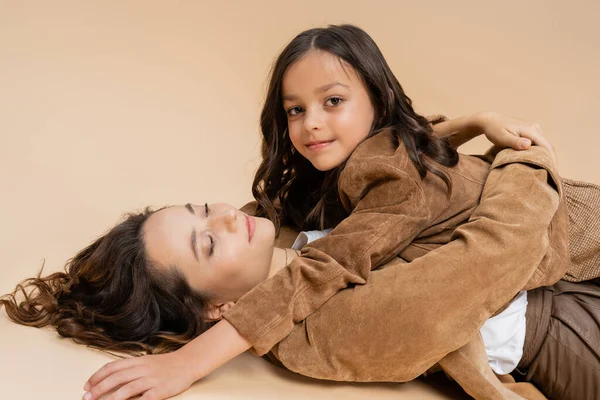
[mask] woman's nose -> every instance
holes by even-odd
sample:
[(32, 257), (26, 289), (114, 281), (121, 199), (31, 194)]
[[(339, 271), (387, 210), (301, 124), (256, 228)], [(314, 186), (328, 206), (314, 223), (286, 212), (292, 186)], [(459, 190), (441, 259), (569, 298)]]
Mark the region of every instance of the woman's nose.
[(212, 229), (221, 228), (226, 230), (230, 232), (235, 232), (237, 229), (237, 211), (234, 209), (227, 209), (217, 215), (215, 215), (212, 221)]

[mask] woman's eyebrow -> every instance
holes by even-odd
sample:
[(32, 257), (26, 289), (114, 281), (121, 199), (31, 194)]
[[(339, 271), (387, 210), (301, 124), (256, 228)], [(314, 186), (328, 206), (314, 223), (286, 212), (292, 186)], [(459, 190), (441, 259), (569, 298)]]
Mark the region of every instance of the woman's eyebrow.
[(193, 208), (190, 203), (186, 203), (188, 204), (185, 204), (185, 208), (193, 215), (195, 215), (195, 212)]
[[(195, 230), (193, 230), (191, 234), (190, 242), (191, 244), (192, 251), (196, 260), (199, 261), (199, 257), (197, 251), (197, 235)], [(185, 204), (185, 208), (193, 215), (195, 215), (194, 209), (193, 208), (190, 203), (186, 203), (188, 204)]]

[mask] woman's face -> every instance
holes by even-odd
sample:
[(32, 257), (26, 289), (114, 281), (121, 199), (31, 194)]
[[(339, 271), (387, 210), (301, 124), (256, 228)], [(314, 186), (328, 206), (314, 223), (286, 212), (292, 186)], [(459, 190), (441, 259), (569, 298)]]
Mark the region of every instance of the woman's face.
[(374, 118), (374, 108), (364, 84), (354, 69), (348, 64), (332, 54), (322, 51), (311, 51), (286, 69), (282, 84), (283, 106), (287, 114), (289, 136), (295, 148), (319, 170), (324, 171), (331, 170), (345, 161), (359, 144), (369, 135)]
[(144, 226), (144, 235), (147, 253), (150, 260), (165, 268), (173, 267), (182, 273), (192, 288), (204, 294), (215, 304), (237, 301), (241, 297), (259, 283), (267, 278), (270, 268), (274, 247), (275, 230), (273, 224), (268, 219), (251, 217), (228, 204), (218, 204), (174, 206), (163, 209), (150, 216)]

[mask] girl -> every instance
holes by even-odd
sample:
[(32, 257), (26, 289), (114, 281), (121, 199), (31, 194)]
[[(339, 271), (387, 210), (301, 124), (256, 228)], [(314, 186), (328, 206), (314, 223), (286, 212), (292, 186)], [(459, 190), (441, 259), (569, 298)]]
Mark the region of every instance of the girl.
[[(187, 345), (183, 356), (172, 363), (184, 366), (192, 355), (203, 355), (207, 360), (190, 375), (175, 379), (164, 369), (160, 378), (152, 371), (150, 379), (111, 373), (126, 364), (112, 364), (95, 375), (85, 387), (89, 390), (106, 376), (111, 375), (102, 389), (131, 381), (125, 393), (157, 393), (152, 379), (169, 383), (169, 390), (161, 395), (176, 393), (229, 359), (251, 347), (261, 356), (290, 334), (296, 323), (305, 319), (342, 288), (366, 282), (369, 272), (398, 255), (410, 262), (449, 241), (455, 229), (468, 220), (477, 206), (490, 165), (480, 159), (457, 154), (448, 143), (435, 137), (426, 119), (416, 114), (372, 39), (357, 27), (344, 26), (310, 30), (299, 35), (284, 50), (275, 64), (261, 121), (264, 138), (263, 163), (258, 171), (254, 191), (259, 204), (259, 215), (267, 215), (278, 224), (283, 221), (302, 227), (335, 227), (330, 235), (306, 246), (299, 257), (269, 280), (260, 283), (234, 305), (230, 300), (218, 304), (213, 315), (224, 319)], [(568, 265), (566, 212), (562, 201), (548, 232), (551, 245), (544, 257), (532, 258), (525, 264), (537, 266), (530, 274), (494, 287), (493, 299), (487, 299), (480, 314), (489, 316), (521, 290), (554, 283), (564, 274)], [(208, 259), (219, 251), (219, 240), (205, 230), (197, 240)], [(470, 326), (456, 341), (463, 346), (479, 319), (464, 323)], [(526, 162), (536, 165), (550, 156), (542, 152)], [(560, 180), (554, 175), (550, 180), (562, 192)], [(474, 292), (489, 291), (488, 287), (470, 287)], [(148, 366), (157, 362), (147, 357)], [(249, 224), (249, 237), (251, 241), (253, 229)]]

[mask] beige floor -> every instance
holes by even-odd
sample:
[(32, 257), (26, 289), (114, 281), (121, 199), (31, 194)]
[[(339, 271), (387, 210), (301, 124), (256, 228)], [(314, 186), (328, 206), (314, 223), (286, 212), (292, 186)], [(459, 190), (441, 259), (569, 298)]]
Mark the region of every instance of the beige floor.
[[(417, 399), (432, 400), (469, 398), (443, 376), (423, 381), (419, 380), (404, 384), (353, 384), (319, 381), (301, 376), (273, 366), (267, 362), (246, 352), (202, 381), (197, 383), (189, 390), (176, 398), (181, 399), (239, 400), (246, 399), (279, 399), (302, 400), (306, 399), (385, 400)], [(61, 338), (52, 330), (24, 327), (11, 323), (3, 313), (0, 317), (1, 340), (0, 345), (0, 399), (34, 399), (53, 400), (78, 399), (84, 394), (82, 387), (86, 380), (94, 371), (112, 358), (95, 350), (88, 349)]]
[[(113, 224), (122, 213), (153, 205), (223, 201), (240, 206), (251, 199), (250, 187), (260, 154), (258, 122), (268, 72), (273, 59), (293, 36), (304, 29), (334, 23), (355, 23), (373, 36), (419, 113), (454, 117), (484, 110), (498, 111), (541, 124), (547, 137), (556, 146), (562, 176), (600, 183), (598, 122), (600, 54), (599, 2), (546, 0), (487, 2), (472, 0), (412, 2), (365, 0), (284, 2), (277, 0), (239, 1), (150, 0), (146, 1), (0, 0), (0, 275), (0, 295), (12, 290), (21, 279), (34, 275), (46, 259), (46, 274), (60, 269), (70, 257)], [(22, 327), (9, 322), (0, 310), (0, 399), (80, 399), (85, 380), (111, 357), (59, 339), (55, 332)], [(235, 399), (430, 399), (461, 398), (444, 383), (415, 381), (408, 384), (357, 385), (317, 382), (278, 369), (246, 353), (185, 393), (180, 398)], [(479, 139), (460, 150), (464, 152), (481, 152), (488, 143)]]

